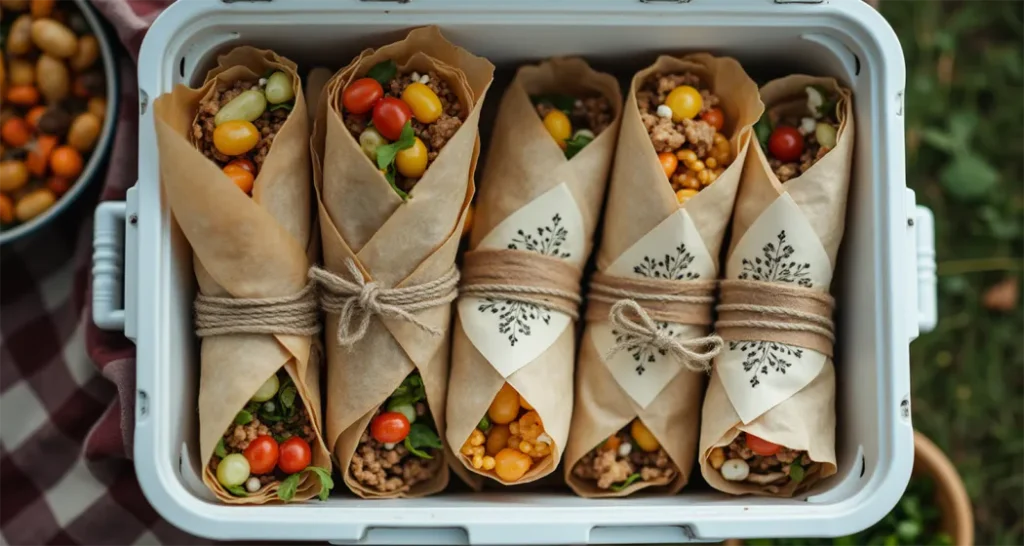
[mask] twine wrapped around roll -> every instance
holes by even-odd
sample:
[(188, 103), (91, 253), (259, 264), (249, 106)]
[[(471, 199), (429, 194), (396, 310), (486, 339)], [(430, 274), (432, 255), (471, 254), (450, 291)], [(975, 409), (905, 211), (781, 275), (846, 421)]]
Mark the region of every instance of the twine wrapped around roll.
[(464, 255), (462, 283), (460, 289), (462, 293), (484, 298), (503, 299), (533, 304), (546, 309), (563, 313), (574, 319), (578, 318), (578, 307), (581, 302), (580, 287), (581, 269), (570, 262), (533, 252), (506, 249), (500, 250), (483, 249), (469, 252)]
[(830, 294), (817, 290), (768, 282), (741, 280), (722, 280), (720, 303), (716, 306), (719, 316), (715, 323), (716, 331), (724, 340), (771, 341), (811, 349), (831, 357), (835, 338), (832, 314), (835, 304), (834, 299)]
[(270, 334), (312, 336), (321, 331), (315, 287), (311, 281), (301, 291), (289, 296), (264, 298), (239, 298), (219, 297), (198, 293), (195, 299), (194, 306), (195, 334), (199, 337), (204, 337), (234, 334)]
[(366, 335), (372, 317), (397, 319), (409, 322), (436, 337), (442, 334), (441, 330), (420, 320), (414, 313), (431, 308), (448, 304), (456, 299), (459, 274), (453, 265), (442, 277), (425, 283), (398, 288), (382, 288), (375, 282), (367, 282), (353, 260), (347, 258), (346, 263), (352, 281), (315, 266), (310, 269), (310, 280), (321, 288), (320, 302), (325, 312), (339, 314), (336, 334), (338, 345), (350, 349)]

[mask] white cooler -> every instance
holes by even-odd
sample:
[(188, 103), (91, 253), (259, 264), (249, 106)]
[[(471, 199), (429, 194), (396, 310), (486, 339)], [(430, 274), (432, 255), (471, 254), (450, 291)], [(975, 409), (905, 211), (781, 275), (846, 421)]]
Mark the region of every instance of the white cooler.
[[(841, 536), (877, 523), (896, 503), (908, 482), (913, 460), (908, 343), (936, 322), (932, 215), (904, 185), (904, 59), (896, 36), (881, 15), (859, 0), (562, 0), (376, 0), (191, 0), (174, 3), (158, 18), (147, 35), (139, 59), (140, 112), (139, 179), (124, 203), (105, 203), (97, 209), (93, 279), (94, 321), (104, 329), (122, 329), (138, 346), (135, 465), (144, 494), (163, 517), (189, 533), (219, 539), (325, 540), (338, 544), (519, 544), (678, 543), (754, 537)], [(303, 71), (319, 64), (337, 70), (361, 50), (401, 39), (410, 27), (437, 23), (448, 39), (497, 64), (500, 75), (486, 101), (495, 109), (513, 67), (557, 55), (581, 55), (625, 81), (660, 54), (704, 51), (737, 57), (752, 76), (774, 77), (796, 72), (835, 76), (854, 90), (857, 142), (838, 289), (837, 405), (837, 475), (817, 485), (809, 496), (790, 499), (734, 497), (691, 485), (676, 496), (582, 500), (563, 487), (492, 490), (482, 493), (448, 492), (422, 499), (360, 500), (340, 487), (327, 502), (271, 506), (229, 506), (215, 503), (199, 479), (197, 419), (198, 343), (193, 334), (191, 307), (195, 291), (190, 248), (169, 213), (158, 179), (158, 153), (149, 101), (180, 83), (198, 84), (219, 53), (242, 43), (269, 48), (300, 63)], [(485, 139), (491, 127), (480, 124)]]

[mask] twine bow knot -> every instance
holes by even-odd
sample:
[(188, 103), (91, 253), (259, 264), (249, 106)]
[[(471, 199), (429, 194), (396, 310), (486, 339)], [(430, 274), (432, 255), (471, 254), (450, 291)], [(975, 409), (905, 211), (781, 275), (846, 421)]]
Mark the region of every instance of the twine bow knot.
[(641, 305), (631, 299), (621, 299), (612, 305), (609, 315), (610, 322), (620, 335), (615, 345), (605, 357), (609, 359), (620, 351), (648, 347), (671, 355), (682, 363), (688, 369), (694, 371), (708, 371), (712, 360), (719, 354), (723, 345), (723, 339), (714, 334), (704, 337), (685, 339), (669, 334), (654, 321)]
[(320, 300), (321, 306), (325, 312), (339, 314), (336, 336), (339, 345), (350, 349), (365, 336), (373, 317), (396, 319), (410, 322), (433, 336), (440, 336), (443, 332), (438, 328), (429, 325), (414, 314), (419, 311), (450, 303), (456, 299), (459, 274), (454, 266), (438, 279), (422, 284), (399, 288), (384, 288), (374, 281), (367, 282), (353, 259), (347, 259), (345, 263), (351, 280), (315, 266), (310, 269), (309, 277), (321, 288)]

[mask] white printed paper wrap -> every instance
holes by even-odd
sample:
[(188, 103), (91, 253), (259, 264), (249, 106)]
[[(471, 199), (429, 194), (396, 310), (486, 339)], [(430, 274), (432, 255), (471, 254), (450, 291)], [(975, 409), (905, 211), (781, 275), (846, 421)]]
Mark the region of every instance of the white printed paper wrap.
[[(830, 260), (810, 223), (788, 193), (782, 193), (754, 222), (735, 247), (726, 264), (726, 278), (779, 283), (792, 283), (798, 286), (827, 292), (833, 273)], [(747, 424), (805, 387), (819, 374), (826, 361), (826, 355), (813, 350), (767, 341), (729, 341), (714, 363), (725, 390), (742, 422)]]
[[(533, 304), (515, 301), (473, 297), (459, 298), (457, 307), (463, 329), (473, 345), (505, 379), (531, 362), (550, 347), (572, 323), (571, 318), (563, 313), (541, 308)], [(578, 205), (566, 183), (560, 183), (508, 217), (483, 238), (477, 249), (510, 249), (531, 251), (565, 260), (581, 268), (585, 260), (586, 243), (583, 222)]]
[[(667, 218), (615, 260), (607, 270), (607, 274), (620, 277), (649, 278), (697, 281), (717, 278), (717, 267), (686, 208), (681, 208)], [(603, 361), (621, 388), (642, 408), (646, 408), (685, 366), (678, 359), (655, 349), (646, 348), (619, 351), (608, 357), (620, 335), (607, 320), (592, 323), (591, 330), (594, 344)], [(709, 327), (657, 321), (659, 328), (669, 331), (669, 335), (694, 338), (706, 335)]]

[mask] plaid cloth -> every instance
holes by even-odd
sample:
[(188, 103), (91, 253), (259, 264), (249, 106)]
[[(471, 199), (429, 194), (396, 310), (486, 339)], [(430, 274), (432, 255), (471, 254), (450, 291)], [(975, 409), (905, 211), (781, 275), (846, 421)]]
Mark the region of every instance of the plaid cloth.
[(88, 290), (91, 257), (92, 215), (98, 199), (123, 199), (125, 190), (136, 181), (138, 100), (135, 61), (146, 29), (168, 1), (106, 0), (93, 3), (112, 25), (111, 39), (118, 36), (125, 48), (118, 52), (121, 74), (119, 121), (103, 184), (94, 183), (67, 212), (28, 238), (0, 249), (0, 484), (0, 530), (4, 544), (183, 544), (199, 542), (161, 519), (141, 494), (130, 459), (134, 412), (134, 345), (119, 334), (100, 331), (92, 324)]

